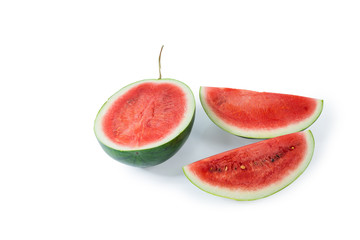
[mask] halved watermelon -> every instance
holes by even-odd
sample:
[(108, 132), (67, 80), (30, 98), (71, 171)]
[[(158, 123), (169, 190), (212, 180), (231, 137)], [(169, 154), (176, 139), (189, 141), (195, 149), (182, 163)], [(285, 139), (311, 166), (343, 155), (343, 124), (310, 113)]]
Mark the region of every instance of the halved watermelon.
[(219, 196), (239, 200), (253, 200), (263, 198), (273, 194), (286, 187), (301, 175), (307, 167), (311, 161), (314, 149), (314, 140), (311, 131), (306, 131), (289, 134), (261, 141), (212, 156), (185, 166), (183, 170), (186, 176), (194, 185), (207, 192)]
[(323, 106), (323, 100), (293, 95), (276, 93), (260, 92), (239, 89), (210, 87), (200, 87), (200, 98), (202, 106), (210, 119), (221, 128), (235, 135), (250, 138), (269, 138), (300, 131), (305, 129), (315, 122), (321, 113)]
[(101, 108), (96, 117), (94, 127), (95, 134), (102, 147), (110, 156), (119, 161), (126, 164), (139, 167), (144, 167), (153, 166), (161, 163), (168, 159), (176, 153), (184, 143), (190, 134), (193, 125), (195, 113), (195, 102), (193, 94), (189, 87), (182, 82), (172, 79), (149, 79), (133, 83), (123, 88), (108, 99), (108, 100)]

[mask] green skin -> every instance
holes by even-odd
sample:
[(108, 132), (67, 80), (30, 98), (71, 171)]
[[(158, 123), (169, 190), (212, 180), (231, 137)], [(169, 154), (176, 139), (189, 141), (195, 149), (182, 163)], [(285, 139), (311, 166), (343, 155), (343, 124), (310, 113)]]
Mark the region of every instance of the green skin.
[(194, 114), (191, 121), (187, 127), (177, 137), (170, 141), (164, 144), (157, 147), (141, 150), (122, 151), (111, 148), (105, 145), (99, 141), (100, 145), (107, 154), (116, 160), (120, 162), (131, 166), (140, 167), (148, 167), (157, 165), (164, 162), (175, 154), (183, 145), (186, 141), (190, 134), (195, 118), (195, 114)]
[[(120, 162), (131, 166), (140, 167), (148, 167), (157, 165), (164, 162), (175, 154), (183, 145), (186, 141), (189, 136), (193, 126), (195, 117), (195, 108), (191, 120), (186, 128), (173, 139), (159, 146), (153, 148), (137, 150), (118, 150), (110, 147), (101, 142), (94, 131), (98, 141), (105, 152), (110, 156), (116, 160)], [(167, 78), (163, 78), (158, 81), (165, 80), (180, 81), (173, 79)], [(154, 80), (154, 79), (141, 80), (141, 81)], [(104, 103), (100, 110), (103, 108), (106, 103)], [(190, 89), (187, 85), (181, 82), (183, 84)], [(134, 84), (133, 83), (127, 86)]]

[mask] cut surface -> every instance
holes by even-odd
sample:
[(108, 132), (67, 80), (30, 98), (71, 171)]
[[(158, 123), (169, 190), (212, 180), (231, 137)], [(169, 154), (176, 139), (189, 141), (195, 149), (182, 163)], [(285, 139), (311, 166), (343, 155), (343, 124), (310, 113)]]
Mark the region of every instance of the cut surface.
[(203, 107), (210, 119), (221, 128), (236, 135), (253, 138), (268, 138), (286, 134), (303, 130), (312, 124), (319, 116), (322, 110), (323, 101), (317, 99), (293, 95), (252, 91), (239, 89), (207, 87), (200, 87), (200, 98)]
[(296, 179), (306, 168), (311, 160), (314, 148), (314, 142), (313, 137), (310, 131), (304, 131), (285, 135), (270, 139), (265, 140), (212, 156), (188, 165), (183, 168), (185, 174), (192, 183), (205, 191), (216, 195), (239, 200), (252, 200), (265, 197), (274, 193), (284, 188)]
[(129, 85), (122, 89), (111, 97), (109, 99), (100, 110), (95, 121), (95, 132), (99, 140), (105, 145), (115, 149), (124, 150), (135, 150), (152, 148), (163, 144), (169, 141), (175, 137), (187, 127), (192, 119), (194, 113), (195, 105), (191, 90), (182, 83), (172, 79), (162, 79), (160, 80), (143, 80)]
[(186, 110), (186, 99), (184, 91), (178, 86), (168, 83), (156, 83), (146, 82), (130, 89), (116, 100), (108, 110), (102, 122), (102, 126), (105, 133), (108, 138), (115, 143), (130, 147), (140, 147), (161, 140), (170, 134), (179, 124), (184, 117)]

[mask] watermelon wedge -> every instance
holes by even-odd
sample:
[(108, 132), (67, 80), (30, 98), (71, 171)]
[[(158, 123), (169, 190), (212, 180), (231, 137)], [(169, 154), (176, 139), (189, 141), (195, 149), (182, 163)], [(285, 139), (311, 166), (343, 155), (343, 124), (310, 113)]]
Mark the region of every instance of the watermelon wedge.
[(195, 185), (206, 192), (223, 197), (238, 200), (253, 200), (263, 198), (276, 193), (290, 184), (302, 174), (311, 161), (314, 149), (314, 141), (313, 136), (310, 130), (289, 134), (261, 141), (215, 155), (190, 164), (183, 167), (184, 175)]
[(282, 135), (301, 131), (307, 128), (317, 120), (321, 113), (323, 108), (323, 100), (318, 99), (286, 94), (262, 92), (229, 88), (205, 87), (200, 87), (200, 98), (203, 108), (210, 119), (221, 128), (235, 135), (250, 138), (270, 138)]
[(181, 147), (184, 144), (190, 133), (193, 125), (195, 114), (195, 102), (193, 94), (189, 87), (180, 81), (172, 79), (167, 79), (152, 79), (142, 80), (128, 85), (120, 90), (110, 97), (106, 103), (102, 106), (96, 117), (94, 125), (94, 132), (102, 148), (113, 158), (121, 162), (132, 166), (141, 167), (147, 167), (156, 165), (161, 163), (173, 156)]

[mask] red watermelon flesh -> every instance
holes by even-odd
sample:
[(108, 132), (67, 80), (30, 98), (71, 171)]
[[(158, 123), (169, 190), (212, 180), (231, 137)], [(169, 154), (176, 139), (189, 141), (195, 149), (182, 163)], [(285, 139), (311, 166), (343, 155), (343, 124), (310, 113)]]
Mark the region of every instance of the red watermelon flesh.
[(237, 200), (252, 200), (268, 196), (284, 188), (296, 179), (306, 168), (311, 160), (314, 148), (314, 141), (311, 131), (305, 131), (285, 135), (265, 140), (212, 156), (188, 165), (183, 168), (185, 174), (189, 180), (201, 189), (212, 194)]
[(130, 89), (114, 102), (111, 107), (107, 112), (103, 119), (103, 131), (109, 139), (118, 144), (130, 147), (140, 147), (161, 140), (171, 133), (179, 124), (184, 117), (186, 109), (186, 99), (184, 91), (178, 85), (167, 83), (159, 83), (145, 82)]
[(175, 129), (183, 118), (185, 113), (186, 101), (185, 95), (182, 89), (174, 84), (166, 83), (159, 84), (151, 83), (143, 83), (132, 88), (115, 101), (104, 117), (103, 122), (103, 129), (105, 133), (113, 142), (131, 147), (141, 147), (147, 144), (158, 141), (165, 137)]
[(319, 116), (322, 110), (323, 102), (322, 100), (300, 96), (285, 94), (252, 91), (248, 90), (228, 88), (205, 87), (201, 87), (200, 94), (200, 98), (204, 109), (212, 121), (225, 130), (230, 132), (236, 135), (253, 138), (268, 138), (286, 134), (303, 130), (312, 124)]

